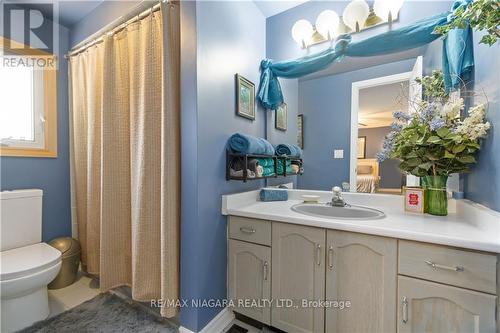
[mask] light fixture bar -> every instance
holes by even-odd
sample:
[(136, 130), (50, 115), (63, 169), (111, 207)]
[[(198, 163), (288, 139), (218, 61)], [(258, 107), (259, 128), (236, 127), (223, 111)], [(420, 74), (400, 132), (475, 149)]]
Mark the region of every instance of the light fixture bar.
[[(365, 26), (357, 32), (352, 30), (343, 22), (342, 17), (340, 17), (340, 22), (338, 30), (338, 35), (345, 34), (355, 34), (384, 24), (390, 24), (394, 22), (398, 21), (399, 17), (397, 14), (394, 18), (393, 16), (391, 21), (384, 21), (374, 13), (373, 8), (371, 8), (369, 16), (365, 22)], [(300, 46), (304, 49), (311, 46), (316, 45), (327, 42), (332, 40), (324, 37), (316, 30), (315, 26), (313, 26), (314, 31), (311, 39), (309, 44), (305, 48), (303, 44)]]

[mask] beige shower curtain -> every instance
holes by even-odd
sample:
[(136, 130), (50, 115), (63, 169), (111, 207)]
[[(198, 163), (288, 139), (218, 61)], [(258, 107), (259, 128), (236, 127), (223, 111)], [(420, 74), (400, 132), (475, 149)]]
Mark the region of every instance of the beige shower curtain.
[[(179, 19), (178, 6), (169, 4), (111, 36), (104, 37), (104, 41), (70, 58), (71, 103), (72, 115), (73, 167), (78, 234), (83, 248), (82, 261), (88, 273), (99, 275), (101, 290), (107, 290), (116, 286), (130, 285), (134, 300), (147, 301), (153, 299), (178, 299), (179, 279), (180, 155), (179, 100)], [(177, 308), (161, 308), (161, 315), (169, 317), (175, 315)]]

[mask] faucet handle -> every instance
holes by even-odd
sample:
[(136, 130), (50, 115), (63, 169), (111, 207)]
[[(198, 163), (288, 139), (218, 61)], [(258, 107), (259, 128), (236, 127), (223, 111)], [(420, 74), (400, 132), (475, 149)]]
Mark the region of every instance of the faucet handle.
[(342, 189), (338, 186), (334, 186), (332, 189), (333, 193), (341, 193), (342, 191)]

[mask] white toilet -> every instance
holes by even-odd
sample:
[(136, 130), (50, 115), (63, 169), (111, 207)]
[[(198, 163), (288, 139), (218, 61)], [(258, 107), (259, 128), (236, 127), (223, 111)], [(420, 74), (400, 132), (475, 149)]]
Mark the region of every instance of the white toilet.
[(29, 326), (35, 322), (47, 318), (49, 313), (47, 286), (57, 275), (61, 266), (61, 252), (46, 244), (41, 242), (42, 224), (42, 189), (4, 191), (0, 192), (0, 239), (0, 286), (1, 308), (1, 332), (13, 332)]

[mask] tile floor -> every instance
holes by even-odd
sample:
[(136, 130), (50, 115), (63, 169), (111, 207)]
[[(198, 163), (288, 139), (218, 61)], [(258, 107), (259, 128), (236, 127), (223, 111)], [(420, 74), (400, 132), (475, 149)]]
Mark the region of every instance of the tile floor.
[(70, 309), (98, 295), (99, 293), (99, 289), (98, 282), (95, 280), (83, 275), (79, 272), (78, 278), (76, 282), (67, 287), (48, 291), (50, 314), (51, 317)]

